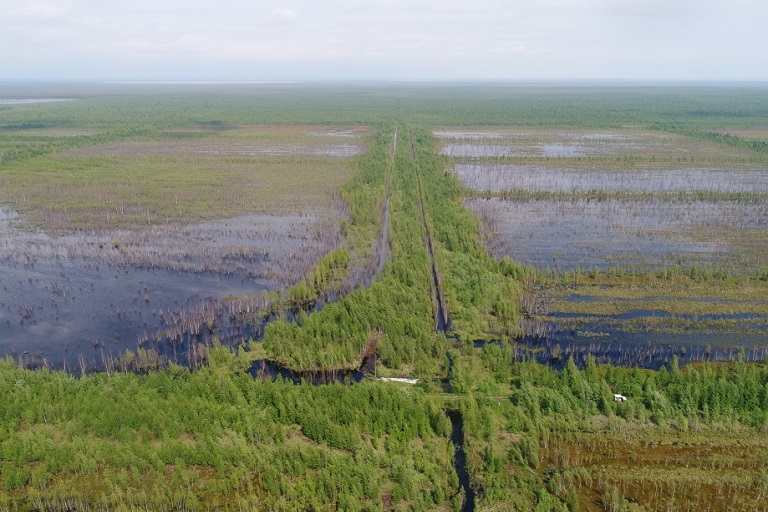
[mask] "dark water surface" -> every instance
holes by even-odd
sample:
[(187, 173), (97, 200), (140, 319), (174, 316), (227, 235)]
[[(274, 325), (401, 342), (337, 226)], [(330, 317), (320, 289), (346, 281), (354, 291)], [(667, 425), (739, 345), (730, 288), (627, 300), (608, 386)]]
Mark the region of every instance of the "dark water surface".
[(480, 214), (490, 238), (489, 250), (496, 257), (509, 256), (518, 261), (543, 269), (551, 269), (562, 272), (599, 268), (605, 270), (618, 266), (631, 270), (646, 271), (677, 265), (722, 268), (735, 273), (752, 272), (766, 264), (768, 251), (764, 238), (749, 235), (764, 233), (768, 228), (768, 204), (756, 202), (720, 201), (678, 201), (607, 199), (529, 199), (469, 198), (464, 203)]
[[(591, 354), (597, 364), (645, 368), (657, 370), (669, 364), (676, 355), (681, 366), (689, 363), (705, 361), (736, 361), (739, 357), (748, 362), (763, 362), (768, 355), (768, 341), (764, 335), (759, 338), (739, 337), (725, 338), (719, 334), (626, 333), (599, 331), (556, 331), (545, 337), (528, 336), (517, 340), (518, 346), (516, 356), (518, 360), (530, 359), (562, 369), (569, 357), (573, 357), (576, 364), (582, 368)], [(478, 342), (476, 346), (480, 347), (486, 342)]]
[(18, 215), (0, 209), (0, 356), (9, 355), (29, 366), (71, 367), (84, 361), (89, 368), (99, 367), (106, 356), (116, 357), (128, 350), (153, 349), (171, 359), (186, 362), (193, 342), (209, 342), (214, 336), (231, 345), (258, 334), (261, 326), (239, 325), (232, 321), (225, 298), (250, 296), (259, 297), (262, 292), (284, 286), (280, 273), (298, 275), (312, 264), (313, 253), (327, 251), (319, 242), (312, 251), (303, 248), (314, 220), (310, 218), (297, 226), (277, 217), (272, 231), (266, 233), (255, 217), (195, 225), (182, 234), (174, 232), (165, 237), (161, 231), (142, 235), (120, 233), (121, 241), (112, 241), (113, 234), (82, 234), (54, 237), (20, 228)]
[(71, 365), (81, 353), (87, 359), (99, 359), (103, 351), (116, 356), (127, 349), (136, 350), (142, 339), (166, 328), (174, 311), (184, 308), (194, 309), (204, 305), (207, 299), (220, 299), (229, 295), (257, 294), (268, 287), (267, 281), (244, 276), (181, 272), (152, 268), (120, 267), (98, 263), (81, 258), (61, 258), (43, 257), (33, 264), (0, 262), (0, 352), (14, 356), (26, 353), (57, 366), (67, 360)]
[(454, 465), (459, 481), (459, 485), (460, 489), (463, 493), (464, 498), (461, 510), (463, 512), (474, 512), (475, 508), (475, 492), (471, 485), (470, 477), (468, 471), (466, 456), (463, 446), (464, 442), (463, 422), (463, 418), (460, 412), (455, 410), (448, 410), (446, 413), (452, 424), (451, 441), (454, 446)]

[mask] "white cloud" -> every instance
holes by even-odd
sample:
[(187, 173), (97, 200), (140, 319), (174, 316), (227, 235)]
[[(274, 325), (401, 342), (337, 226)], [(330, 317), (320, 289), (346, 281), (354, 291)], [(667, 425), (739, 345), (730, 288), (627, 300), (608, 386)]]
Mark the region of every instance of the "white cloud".
[(18, 18), (42, 18), (47, 19), (60, 17), (68, 13), (72, 7), (72, 3), (68, 1), (63, 2), (14, 2), (13, 6), (7, 10), (7, 14), (11, 17)]
[[(763, 0), (561, 0), (331, 0), (219, 0), (135, 0), (120, 2), (97, 0), (5, 0), (6, 8), (0, 8), (0, 80), (32, 77), (28, 71), (34, 68), (37, 79), (91, 77), (97, 72), (120, 73), (120, 78), (151, 79), (148, 69), (179, 74), (178, 79), (194, 79), (199, 70), (216, 70), (220, 79), (407, 78), (566, 78), (570, 77), (625, 78), (768, 77), (768, 55), (765, 51), (763, 20), (768, 19), (768, 3)], [(263, 76), (265, 68), (279, 75)]]
[(277, 19), (288, 21), (291, 21), (297, 18), (298, 14), (297, 12), (291, 9), (287, 8), (283, 8), (272, 11), (272, 16)]

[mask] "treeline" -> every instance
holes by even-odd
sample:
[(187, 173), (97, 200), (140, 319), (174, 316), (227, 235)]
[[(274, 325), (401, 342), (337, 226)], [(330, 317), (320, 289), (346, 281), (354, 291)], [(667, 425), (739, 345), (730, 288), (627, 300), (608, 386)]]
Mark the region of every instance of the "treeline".
[(23, 136), (3, 134), (0, 127), (0, 165), (21, 161), (69, 149), (74, 149), (91, 145), (107, 143), (119, 139), (126, 139), (149, 135), (150, 132), (129, 130), (121, 130), (116, 132), (91, 135), (51, 136)]
[(750, 139), (725, 133), (707, 132), (694, 132), (696, 137), (740, 148), (759, 152), (768, 153), (768, 141)]
[(110, 509), (197, 510), (202, 508), (264, 510), (388, 510), (405, 507), (414, 510), (433, 510), (448, 503), (457, 486), (449, 440), (450, 423), (441, 410), (418, 390), (378, 383), (365, 383), (352, 387), (339, 385), (315, 386), (256, 380), (238, 369), (242, 362), (226, 348), (212, 348), (208, 367), (192, 372), (177, 366), (142, 376), (130, 373), (97, 374), (76, 379), (63, 373), (19, 369), (11, 360), (0, 361), (0, 510), (62, 510), (102, 508)]
[[(371, 247), (381, 226), (380, 206), (385, 200), (386, 178), (391, 161), (388, 149), (391, 139), (388, 126), (374, 132), (369, 141), (369, 152), (358, 157), (356, 162), (359, 172), (342, 187), (341, 193), (349, 207), (349, 219), (341, 219), (341, 232), (346, 240), (345, 246), (327, 255), (316, 264), (310, 274), (299, 283), (280, 293), (273, 293), (265, 305), (254, 312), (241, 316), (240, 320), (259, 323), (275, 315), (284, 315), (267, 326), (264, 336), (264, 346), (267, 357), (288, 367), (303, 370), (319, 368), (348, 368), (358, 366), (361, 352), (370, 338), (377, 333), (369, 321), (372, 297), (365, 297), (361, 303), (358, 296), (363, 290), (345, 296), (376, 271)], [(307, 314), (318, 302), (324, 302), (338, 295), (346, 295), (337, 303), (325, 304), (321, 311)], [(285, 316), (285, 312), (294, 312), (290, 319)]]
[(657, 122), (650, 125), (655, 129), (677, 133), (698, 139), (722, 144), (741, 149), (763, 153), (768, 153), (768, 141), (763, 140), (751, 139), (726, 133), (687, 127), (676, 123), (669, 123)]
[[(559, 414), (570, 415), (572, 420), (579, 420), (597, 413), (618, 416), (627, 419), (649, 420), (657, 424), (672, 421), (707, 421), (737, 422), (755, 428), (768, 429), (768, 368), (764, 365), (738, 362), (731, 364), (710, 363), (692, 364), (680, 369), (676, 357), (665, 367), (658, 371), (609, 366), (597, 366), (593, 358), (589, 356), (586, 366), (580, 370), (570, 358), (564, 371), (559, 372), (538, 364), (527, 362), (515, 364), (512, 386), (516, 390), (512, 395), (512, 403), (525, 406), (527, 418), (551, 417)], [(627, 396), (628, 402), (613, 402), (613, 392)]]
[(677, 86), (639, 87), (630, 85), (616, 86), (575, 87), (564, 85), (454, 85), (450, 86), (345, 84), (298, 86), (294, 84), (262, 86), (136, 85), (74, 85), (65, 89), (58, 84), (50, 88), (6, 87), (1, 91), (6, 97), (64, 96), (78, 101), (32, 105), (15, 105), (4, 110), (0, 132), (39, 128), (116, 130), (126, 126), (168, 129), (193, 125), (213, 127), (259, 124), (356, 124), (375, 125), (385, 120), (406, 119), (432, 126), (462, 126), (500, 125), (599, 128), (662, 123), (684, 125), (708, 132), (723, 126), (744, 127), (763, 127), (768, 113), (768, 97), (763, 86), (725, 88), (721, 87)]

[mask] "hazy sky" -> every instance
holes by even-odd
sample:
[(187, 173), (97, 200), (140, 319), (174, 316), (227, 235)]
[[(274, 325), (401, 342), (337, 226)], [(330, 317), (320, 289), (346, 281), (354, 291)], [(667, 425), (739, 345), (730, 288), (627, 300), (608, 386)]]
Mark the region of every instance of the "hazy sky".
[(375, 80), (675, 79), (768, 80), (768, 1), (762, 0), (326, 0), (264, 1), (243, 0), (0, 0), (0, 80), (40, 79), (91, 80)]

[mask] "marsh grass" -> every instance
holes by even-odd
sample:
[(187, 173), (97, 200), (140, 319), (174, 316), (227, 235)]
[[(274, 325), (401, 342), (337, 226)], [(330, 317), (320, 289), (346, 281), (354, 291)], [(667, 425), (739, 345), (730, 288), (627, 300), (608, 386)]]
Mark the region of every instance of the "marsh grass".
[(674, 315), (698, 316), (727, 315), (763, 315), (768, 317), (768, 302), (756, 303), (751, 303), (747, 301), (717, 302), (688, 301), (669, 297), (656, 297), (652, 299), (633, 301), (618, 301), (613, 297), (603, 300), (593, 300), (576, 302), (567, 300), (554, 301), (548, 306), (559, 313), (603, 315), (626, 315), (633, 312), (650, 312), (657, 311)]
[(729, 301), (765, 301), (768, 283), (756, 276), (734, 276), (724, 279), (697, 279), (690, 277), (690, 269), (674, 266), (658, 272), (634, 273), (626, 272), (621, 274), (609, 272), (593, 274), (595, 272), (574, 272), (560, 276), (542, 279), (542, 284), (549, 287), (549, 291), (555, 298), (563, 298), (569, 296), (585, 296), (608, 300), (640, 300), (659, 297), (667, 297), (673, 300), (698, 300), (706, 302)]
[(305, 211), (308, 205), (319, 206), (328, 205), (332, 194), (353, 172), (347, 163), (321, 158), (272, 158), (221, 160), (157, 157), (118, 158), (114, 157), (46, 157), (20, 169), (10, 169), (0, 178), (3, 200), (13, 209), (30, 214), (32, 222), (51, 232), (64, 232), (72, 230), (121, 229), (139, 228), (155, 224), (178, 223), (231, 217), (247, 213), (284, 213)]
[(123, 157), (154, 156), (204, 158), (209, 157), (248, 157), (271, 156), (304, 157), (330, 157), (343, 158), (363, 153), (366, 148), (362, 138), (370, 132), (364, 127), (289, 126), (271, 125), (265, 126), (206, 125), (186, 127), (164, 131), (152, 138), (141, 140), (124, 140), (72, 150), (68, 154), (79, 156), (114, 156)]
[(765, 174), (765, 168), (753, 165), (694, 165), (683, 167), (674, 163), (649, 165), (642, 168), (613, 164), (612, 168), (605, 169), (589, 164), (578, 164), (570, 166), (556, 166), (545, 163), (509, 164), (462, 163), (455, 166), (455, 172), (464, 185), (480, 194), (513, 197), (537, 196), (557, 198), (577, 197), (589, 195), (595, 197), (635, 197), (639, 199), (654, 197), (671, 198), (744, 198), (764, 199), (768, 194), (768, 179)]
[(768, 455), (761, 432), (736, 425), (706, 425), (700, 422), (676, 421), (662, 427), (609, 418), (601, 426), (597, 421), (593, 429), (561, 436), (555, 435), (544, 442), (542, 471), (575, 472), (583, 476), (575, 486), (582, 503), (594, 502), (596, 497), (603, 496), (611, 486), (616, 488), (619, 496), (653, 510), (679, 510), (684, 511), (723, 510), (726, 502), (728, 510), (756, 511), (768, 509), (765, 500), (768, 490), (766, 459)]
[(544, 128), (535, 126), (523, 127), (499, 127), (437, 128), (434, 133), (442, 140), (441, 154), (459, 159), (483, 159), (494, 160), (537, 158), (544, 161), (588, 161), (623, 162), (687, 161), (698, 162), (709, 160), (722, 161), (743, 160), (758, 157), (753, 151), (735, 147), (723, 147), (705, 140), (699, 140), (682, 134), (634, 128), (611, 129), (607, 130), (593, 129)]
[[(660, 273), (652, 272), (634, 274), (588, 273), (542, 279), (540, 305), (536, 313), (539, 319), (553, 331), (562, 332), (595, 329), (611, 333), (611, 338), (621, 339), (626, 333), (636, 340), (646, 336), (649, 343), (659, 342), (663, 344), (691, 348), (709, 346), (736, 347), (742, 344), (749, 347), (756, 347), (768, 332), (768, 289), (765, 282), (756, 276), (751, 276), (691, 277), (690, 269), (684, 272), (679, 268), (671, 268)], [(682, 333), (686, 338), (677, 340), (668, 336)]]

